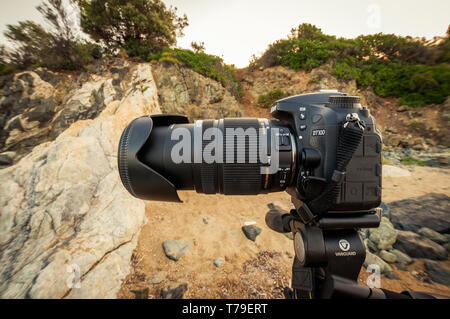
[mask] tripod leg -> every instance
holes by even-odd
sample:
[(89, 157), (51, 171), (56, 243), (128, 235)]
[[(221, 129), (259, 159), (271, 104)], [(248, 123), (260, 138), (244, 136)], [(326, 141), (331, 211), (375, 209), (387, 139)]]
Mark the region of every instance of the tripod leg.
[(305, 267), (301, 266), (296, 256), (295, 255), (292, 270), (292, 286), (293, 290), (292, 297), (294, 299), (313, 299), (315, 296), (314, 269), (309, 267)]

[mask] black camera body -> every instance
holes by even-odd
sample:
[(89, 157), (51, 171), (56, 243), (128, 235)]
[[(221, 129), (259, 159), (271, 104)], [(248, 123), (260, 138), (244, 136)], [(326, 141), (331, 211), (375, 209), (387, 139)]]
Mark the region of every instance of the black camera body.
[[(313, 204), (314, 198), (329, 204), (321, 210), (351, 213), (363, 213), (379, 206), (381, 199), (381, 134), (376, 128), (374, 119), (367, 108), (361, 106), (359, 98), (335, 91), (320, 92), (293, 96), (277, 101), (270, 112), (277, 120), (249, 118), (229, 118), (213, 120), (201, 120), (191, 123), (183, 115), (155, 115), (140, 117), (131, 122), (124, 131), (119, 143), (118, 166), (122, 183), (133, 196), (143, 199), (181, 202), (177, 193), (178, 189), (194, 189), (198, 192), (210, 194), (220, 193), (228, 195), (250, 195), (287, 190), (292, 197), (295, 206), (300, 201)], [(173, 158), (173, 150), (179, 142), (173, 135), (178, 130), (183, 130), (188, 137), (186, 142), (189, 151), (197, 149), (202, 156), (210, 144), (223, 151), (223, 159), (230, 153), (232, 161), (222, 161), (209, 162), (193, 154), (187, 155), (187, 161), (177, 163)], [(232, 135), (235, 130), (264, 133), (253, 136), (243, 134), (240, 145), (237, 137)], [(269, 171), (270, 161), (265, 162), (260, 155), (272, 158), (277, 155), (277, 169)], [(209, 129), (216, 129), (220, 136), (197, 140), (196, 135), (204, 136)], [(276, 149), (258, 149), (265, 142)], [(245, 161), (234, 161), (239, 157)], [(251, 163), (250, 158), (258, 160)]]
[[(346, 172), (341, 185), (339, 193), (328, 209), (332, 211), (356, 212), (368, 210), (379, 206), (381, 202), (382, 144), (381, 134), (376, 127), (375, 121), (366, 107), (362, 107), (358, 98), (334, 91), (322, 92), (293, 96), (277, 101), (270, 111), (272, 115), (290, 127), (294, 134), (297, 145), (296, 149), (300, 150), (297, 155), (297, 180), (302, 177), (317, 178), (318, 188), (324, 187), (330, 180), (336, 167), (336, 153), (342, 126), (348, 114), (356, 114), (365, 127), (363, 136), (358, 146), (346, 168)], [(307, 195), (301, 183), (295, 183), (288, 188), (288, 192), (293, 196), (301, 200), (306, 200)], [(314, 193), (321, 192), (317, 188)]]

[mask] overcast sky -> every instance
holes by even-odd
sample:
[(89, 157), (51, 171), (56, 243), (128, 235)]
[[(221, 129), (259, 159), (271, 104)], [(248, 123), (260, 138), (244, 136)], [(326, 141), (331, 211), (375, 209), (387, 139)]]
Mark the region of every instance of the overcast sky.
[[(317, 0), (164, 0), (165, 4), (176, 6), (180, 14), (187, 13), (190, 25), (184, 30), (185, 36), (177, 41), (179, 46), (189, 48), (192, 41), (205, 42), (206, 52), (222, 56), (227, 63), (242, 67), (246, 66), (253, 53), (259, 55), (274, 41), (287, 36), (291, 28), (305, 22), (314, 24), (328, 34), (345, 37), (354, 37), (359, 35), (382, 32), (431, 38), (444, 35), (450, 22), (450, 0), (444, 0)], [(39, 21), (40, 17), (35, 8), (42, 0), (1, 0), (0, 21), (0, 33), (4, 32), (6, 24), (11, 24), (21, 20), (29, 19)], [(0, 42), (4, 41), (4, 35), (0, 35)]]

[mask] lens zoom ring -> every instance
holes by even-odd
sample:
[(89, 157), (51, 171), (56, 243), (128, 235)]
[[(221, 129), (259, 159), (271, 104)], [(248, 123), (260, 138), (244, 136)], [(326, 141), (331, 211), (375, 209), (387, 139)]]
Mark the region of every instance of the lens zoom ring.
[[(259, 125), (259, 121), (256, 119), (224, 119), (224, 146), (223, 183), (223, 193), (231, 195), (236, 194), (258, 194), (261, 189), (261, 178), (260, 169), (261, 165), (258, 158), (259, 134), (258, 135)], [(227, 138), (231, 132), (227, 132), (227, 128), (241, 128), (245, 131), (249, 128), (254, 128), (256, 131), (256, 139), (253, 140), (246, 137), (244, 146), (239, 146), (238, 148), (236, 138), (232, 146), (227, 144)], [(236, 163), (238, 153), (239, 154), (245, 154), (245, 163)], [(234, 153), (234, 159), (232, 163), (227, 163), (227, 155), (230, 151)], [(249, 163), (249, 159), (253, 157), (257, 159), (257, 163)]]
[[(209, 164), (207, 163), (202, 163), (200, 170), (200, 178), (202, 186), (203, 193), (208, 194), (216, 194), (217, 174), (217, 167), (216, 163)], [(207, 129), (213, 126), (213, 120), (204, 120), (202, 124), (202, 134)], [(206, 146), (211, 142), (210, 140), (202, 139), (202, 153)]]

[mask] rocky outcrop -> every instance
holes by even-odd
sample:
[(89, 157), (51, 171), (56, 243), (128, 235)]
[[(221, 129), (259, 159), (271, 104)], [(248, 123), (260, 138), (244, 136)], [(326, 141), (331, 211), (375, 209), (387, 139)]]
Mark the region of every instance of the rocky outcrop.
[(160, 103), (163, 113), (169, 113), (184, 114), (188, 116), (191, 121), (197, 119), (215, 119), (227, 117), (239, 117), (243, 115), (243, 111), (234, 97), (219, 83), (203, 76), (186, 67), (181, 66), (175, 63), (165, 62), (161, 62), (153, 67), (154, 76), (157, 83)]
[(263, 69), (254, 70), (247, 72), (242, 76), (241, 84), (244, 90), (250, 93), (251, 97), (252, 103), (257, 103), (259, 95), (266, 94), (271, 91), (279, 89), (290, 94), (294, 95), (313, 92), (323, 89), (337, 89), (348, 94), (353, 95), (358, 94), (357, 86), (355, 81), (339, 81), (331, 75), (332, 65), (328, 63), (309, 72), (302, 70), (292, 70), (279, 66)]
[(0, 152), (13, 151), (17, 153), (16, 161), (29, 152), (37, 145), (46, 141), (53, 140), (73, 123), (79, 120), (92, 119), (98, 116), (105, 107), (115, 100), (120, 99), (123, 93), (122, 81), (126, 82), (130, 63), (120, 59), (112, 59), (110, 60), (102, 60), (91, 66), (91, 73), (84, 72), (78, 75), (51, 72), (41, 68), (31, 71), (23, 72), (1, 78), (0, 105), (2, 112), (0, 116)]
[[(114, 78), (102, 77), (84, 83), (67, 98), (65, 105), (73, 107), (74, 112), (80, 111), (80, 105), (88, 101), (106, 105), (96, 108), (92, 113), (101, 112), (95, 119), (77, 121), (52, 141), (37, 146), (16, 164), (0, 171), (0, 298), (114, 298), (123, 280), (128, 274), (131, 255), (136, 245), (139, 232), (145, 221), (144, 202), (132, 197), (121, 184), (117, 169), (117, 147), (121, 132), (129, 122), (137, 116), (160, 112), (156, 87), (149, 64), (130, 64), (120, 83), (120, 95), (114, 87)], [(23, 73), (23, 77), (32, 79), (34, 84), (33, 94), (43, 100), (55, 92), (51, 83), (32, 73)], [(61, 111), (48, 120), (53, 123), (60, 117), (67, 119), (65, 111)], [(31, 117), (19, 116), (19, 122)], [(42, 81), (38, 87), (34, 81)], [(95, 95), (102, 96), (96, 101)], [(32, 119), (25, 123), (35, 123)]]

